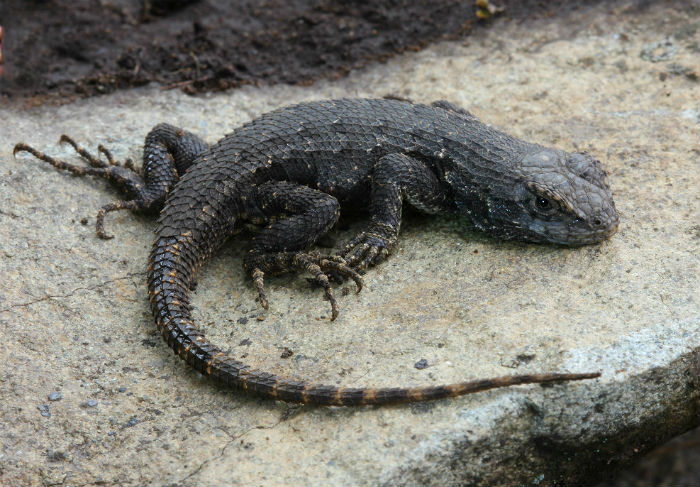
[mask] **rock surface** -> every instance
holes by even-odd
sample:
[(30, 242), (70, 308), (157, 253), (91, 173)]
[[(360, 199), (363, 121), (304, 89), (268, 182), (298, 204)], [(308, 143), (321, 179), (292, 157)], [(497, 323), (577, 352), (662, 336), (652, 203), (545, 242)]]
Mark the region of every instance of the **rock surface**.
[[(483, 38), (443, 44), (353, 74), (346, 79), (303, 87), (246, 88), (212, 96), (193, 97), (152, 87), (53, 107), (3, 109), (0, 192), (0, 341), (0, 485), (584, 485), (697, 423), (700, 335), (698, 308), (699, 205), (698, 7), (603, 5), (570, 17), (490, 29)], [(365, 291), (340, 298), (341, 316), (330, 324), (328, 304), (298, 276), (269, 281), (270, 311), (264, 314), (241, 270), (242, 243), (234, 242), (205, 268), (194, 296), (195, 318), (216, 343), (255, 366), (280, 374), (351, 386), (425, 385), (525, 372), (601, 370), (600, 380), (544, 387), (525, 386), (414, 406), (355, 409), (294, 407), (248, 397), (205, 380), (173, 355), (155, 332), (148, 309), (144, 273), (154, 220), (124, 212), (108, 216), (107, 229), (118, 237), (105, 243), (94, 236), (95, 209), (115, 198), (102, 181), (76, 180), (24, 155), (12, 159), (12, 145), (21, 140), (75, 163), (73, 152), (54, 143), (65, 132), (93, 149), (101, 141), (120, 158), (139, 158), (142, 139), (152, 125), (165, 120), (201, 134), (211, 142), (242, 123), (275, 107), (308, 99), (347, 96), (379, 96), (391, 93), (423, 101), (444, 98), (468, 108), (477, 116), (516, 135), (569, 150), (588, 150), (605, 162), (621, 216), (620, 232), (601, 245), (572, 249), (496, 241), (472, 230), (465, 221), (417, 216), (406, 218), (398, 250), (388, 262), (367, 274)]]

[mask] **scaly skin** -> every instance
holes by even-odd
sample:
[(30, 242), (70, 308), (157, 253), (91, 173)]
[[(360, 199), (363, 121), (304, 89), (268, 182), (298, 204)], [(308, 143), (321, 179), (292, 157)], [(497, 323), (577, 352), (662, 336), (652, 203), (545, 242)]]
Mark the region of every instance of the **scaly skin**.
[[(188, 294), (200, 267), (233, 234), (237, 223), (246, 222), (261, 225), (243, 264), (267, 309), (264, 275), (295, 271), (309, 271), (330, 301), (334, 320), (339, 310), (328, 278), (351, 278), (361, 288), (359, 272), (386, 259), (398, 239), (403, 200), (427, 213), (457, 212), (468, 216), (476, 227), (500, 238), (569, 245), (595, 244), (615, 233), (619, 219), (600, 163), (586, 154), (573, 154), (525, 142), (488, 127), (462, 109), (443, 101), (427, 106), (396, 99), (362, 100), (353, 99), (306, 103), (277, 110), (245, 125), (210, 147), (195, 136), (163, 123), (153, 129), (146, 138), (143, 175), (129, 164), (117, 164), (105, 148), (98, 148), (109, 160), (105, 164), (63, 136), (92, 166), (78, 167), (54, 159), (21, 142), (15, 147), (76, 175), (99, 175), (122, 187), (130, 199), (107, 205), (98, 212), (97, 233), (107, 239), (102, 220), (107, 212), (122, 209), (162, 211), (147, 270), (151, 308), (162, 337), (179, 356), (197, 370), (224, 383), (266, 397), (297, 403), (346, 406), (414, 402), (450, 397), (509, 385), (597, 378), (598, 373), (510, 376), (435, 387), (375, 389), (335, 387), (288, 380), (250, 368), (211, 344), (192, 321)], [(343, 208), (368, 208), (369, 223), (338, 255), (325, 257), (305, 251), (335, 224)]]

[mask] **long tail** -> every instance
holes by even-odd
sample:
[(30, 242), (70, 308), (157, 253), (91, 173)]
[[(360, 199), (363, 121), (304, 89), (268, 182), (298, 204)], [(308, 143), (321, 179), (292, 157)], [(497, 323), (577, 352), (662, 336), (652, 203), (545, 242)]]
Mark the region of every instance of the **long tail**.
[(491, 389), (521, 384), (557, 382), (597, 378), (601, 373), (515, 375), (439, 386), (411, 388), (345, 388), (283, 379), (272, 374), (251, 369), (248, 365), (234, 359), (208, 341), (202, 332), (193, 323), (188, 297), (191, 281), (204, 259), (213, 251), (195, 246), (191, 234), (173, 237), (161, 237), (154, 242), (148, 273), (148, 283), (151, 306), (157, 326), (166, 342), (182, 359), (202, 373), (213, 377), (225, 384), (265, 397), (289, 402), (319, 405), (351, 406), (410, 403), (458, 396)]

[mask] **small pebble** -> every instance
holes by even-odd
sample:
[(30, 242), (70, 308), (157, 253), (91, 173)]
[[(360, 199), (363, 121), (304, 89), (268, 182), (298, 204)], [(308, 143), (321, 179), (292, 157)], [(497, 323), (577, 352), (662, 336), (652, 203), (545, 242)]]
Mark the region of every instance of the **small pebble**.
[(49, 450), (47, 453), (47, 459), (50, 461), (54, 462), (58, 462), (66, 460), (66, 456), (64, 452), (62, 451)]
[(49, 394), (48, 399), (50, 401), (57, 401), (63, 398), (60, 392), (53, 392)]
[(678, 45), (677, 47), (669, 37), (658, 42), (652, 43), (645, 45), (640, 53), (640, 57), (645, 60), (655, 63), (672, 59), (678, 50)]
[(420, 360), (414, 364), (414, 367), (420, 370), (428, 367), (428, 363), (426, 359), (422, 359)]
[(51, 416), (50, 410), (48, 404), (43, 404), (39, 406), (37, 406), (37, 408), (43, 417), (50, 418)]

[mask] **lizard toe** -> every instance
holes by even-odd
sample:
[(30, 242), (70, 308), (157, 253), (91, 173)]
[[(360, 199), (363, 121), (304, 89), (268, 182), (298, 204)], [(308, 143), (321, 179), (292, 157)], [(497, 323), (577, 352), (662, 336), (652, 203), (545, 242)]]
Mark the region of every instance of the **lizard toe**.
[(310, 274), (309, 282), (324, 289), (324, 298), (331, 303), (331, 321), (335, 320), (339, 313), (338, 304), (330, 282), (330, 276), (335, 274), (343, 278), (349, 278), (355, 282), (358, 293), (362, 288), (362, 277), (339, 256), (322, 256), (317, 254), (302, 252), (261, 253), (251, 252), (247, 258), (244, 266), (251, 277), (258, 292), (261, 304), (264, 308), (268, 309), (268, 301), (263, 282), (263, 278), (266, 272), (274, 274), (297, 271), (304, 271)]
[(388, 256), (394, 244), (393, 240), (374, 233), (364, 232), (357, 237), (351, 240), (345, 248), (339, 252), (338, 256), (344, 258), (348, 266), (352, 268), (357, 272), (361, 272), (369, 267), (377, 265), (385, 260)]

